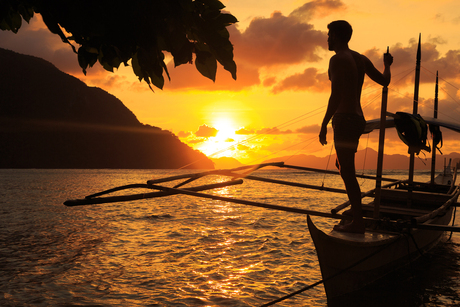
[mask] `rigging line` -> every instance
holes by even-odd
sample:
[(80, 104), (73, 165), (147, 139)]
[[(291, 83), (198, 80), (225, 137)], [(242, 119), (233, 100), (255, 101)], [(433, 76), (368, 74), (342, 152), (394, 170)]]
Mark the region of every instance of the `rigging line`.
[[(442, 87), (441, 86), (441, 90), (443, 90), (456, 104), (460, 105), (460, 102), (459, 102), (453, 97)], [(458, 112), (455, 108), (454, 111), (458, 113)]]
[[(362, 175), (364, 175), (365, 164), (367, 157), (368, 144), (369, 144), (370, 133), (368, 133), (367, 136), (367, 141), (365, 151), (363, 162)], [(363, 182), (364, 184), (364, 181)]]
[(413, 96), (409, 96), (412, 95), (408, 93), (404, 94), (400, 92), (393, 88), (389, 89), (390, 90), (395, 93), (402, 97), (403, 98), (407, 99), (405, 100), (410, 100), (412, 103), (413, 99)]
[[(409, 72), (397, 80), (391, 82), (392, 86), (392, 90), (394, 90), (394, 85), (398, 85), (399, 84), (411, 74), (415, 71), (415, 69), (410, 69), (412, 70), (408, 71)], [(397, 92), (396, 90), (395, 92)]]
[(455, 102), (460, 105), (460, 103), (453, 97), (452, 97), (444, 87), (441, 87), (441, 91), (442, 90)]
[[(297, 117), (272, 128), (267, 131), (267, 133), (259, 134), (257, 134), (253, 136), (238, 142), (221, 150), (220, 150), (209, 155), (208, 157), (212, 157), (216, 155), (231, 149), (232, 148), (239, 145), (244, 144), (255, 139), (262, 137), (269, 134), (269, 132), (275, 131), (275, 129), (281, 127), (286, 126), (289, 122), (290, 124), (289, 125), (293, 124), (292, 121), (297, 120), (299, 120), (293, 123), (297, 123), (299, 121), (304, 120), (310, 117), (319, 114), (317, 113), (311, 115), (310, 114), (314, 112), (319, 112), (320, 110), (325, 108), (325, 106), (321, 106), (316, 109), (313, 110), (303, 114)], [(197, 159), (199, 160), (194, 161), (179, 168), (177, 169), (183, 169), (200, 161), (201, 161), (201, 159)], [(299, 118), (309, 115), (307, 118), (301, 119)]]
[(310, 143), (303, 147), (305, 147), (311, 144), (316, 138), (316, 136), (311, 138), (295, 144), (282, 149), (276, 152), (264, 156), (251, 161), (249, 164), (253, 164), (257, 161), (262, 160), (260, 159), (265, 159), (271, 156), (279, 153), (288, 149), (296, 146), (303, 143), (310, 141)]
[(371, 105), (374, 101), (381, 97), (381, 93), (378, 94), (371, 99), (364, 105), (363, 104), (362, 108), (365, 109)]
[[(326, 168), (325, 170), (327, 171), (330, 160), (332, 154), (332, 150), (334, 147), (334, 142), (332, 142), (331, 147), (330, 154), (329, 154), (327, 163)], [(322, 182), (322, 186), (324, 186), (326, 174), (326, 171), (323, 176)]]
[(336, 277), (350, 270), (371, 258), (397, 242), (401, 239), (402, 235), (401, 235), (393, 241), (381, 247), (375, 251), (356, 262), (352, 264), (346, 268), (327, 277), (322, 279), (319, 281), (307, 286), (300, 289), (287, 295), (260, 306), (260, 307), (264, 307), (271, 306), (279, 302), (283, 301), (296, 295), (311, 289)]
[[(460, 90), (460, 88), (447, 81), (447, 80), (441, 77), (438, 78), (443, 81), (453, 87), (458, 90)], [(437, 75), (435, 73), (429, 70), (423, 66), (421, 66), (421, 68), (433, 75)]]
[[(253, 140), (259, 138), (263, 136), (270, 135), (270, 132), (276, 131), (276, 129), (283, 128), (301, 121), (313, 116), (317, 115), (319, 111), (325, 107), (325, 105), (314, 110), (308, 112), (304, 114), (285, 122), (270, 129), (266, 132), (265, 133), (257, 134), (253, 136), (238, 142), (228, 147), (218, 151), (210, 155), (211, 156), (224, 152), (232, 148), (233, 147)], [(301, 118), (306, 116), (308, 115), (309, 116), (305, 118)], [(312, 115), (313, 112), (318, 112), (313, 114)]]
[[(438, 109), (438, 114), (442, 115), (447, 118), (449, 118), (453, 120), (453, 122), (458, 122), (458, 118), (453, 118), (455, 117), (450, 116), (450, 114), (447, 114), (443, 112), (440, 112)], [(426, 108), (430, 110), (434, 110), (434, 107), (432, 105), (428, 104), (429, 105), (423, 104), (423, 107)], [(456, 113), (460, 113), (458, 111), (454, 109), (453, 111)]]
[[(290, 160), (290, 159), (296, 155), (301, 151), (312, 143), (317, 137), (316, 136), (309, 139), (311, 142), (304, 146), (293, 154), (288, 158), (283, 162), (286, 162)], [(307, 141), (304, 141), (300, 143), (297, 143), (297, 145), (302, 143)]]
[[(277, 128), (288, 126), (296, 123), (302, 120), (304, 120), (310, 117), (319, 114), (317, 113), (311, 115), (309, 114), (314, 112), (318, 112), (326, 107), (326, 105), (325, 105), (301, 115), (295, 118), (274, 127), (268, 130), (267, 133), (255, 135), (253, 136), (238, 142), (228, 147), (211, 154), (209, 157), (212, 157), (216, 155), (231, 149), (239, 145), (244, 144), (248, 142), (266, 135), (273, 131)], [(191, 165), (198, 162), (200, 160), (197, 160), (181, 167), (178, 169), (182, 169)], [(379, 95), (371, 99), (372, 100), (368, 103), (363, 107), (365, 108), (381, 95)], [(414, 71), (412, 68), (409, 73), (408, 73), (396, 82), (396, 85), (401, 80)], [(366, 87), (362, 90), (365, 91), (370, 88), (377, 86), (377, 85), (373, 84)], [(371, 91), (371, 93), (378, 90), (380, 88), (375, 88), (377, 89)], [(302, 119), (301, 118), (308, 115), (310, 115), (306, 118)], [(403, 73), (396, 74), (395, 76), (402, 74)], [(367, 93), (363, 95), (370, 95)]]
[[(402, 75), (400, 74), (405, 74), (405, 75), (396, 81), (393, 81), (392, 84), (397, 84), (407, 77), (409, 75), (415, 71), (415, 69), (414, 68), (410, 68), (407, 72), (406, 71), (402, 71), (402, 72), (396, 74), (392, 74), (392, 76), (393, 80), (396, 76)], [(378, 84), (374, 82), (371, 82), (362, 90), (363, 92), (370, 88), (376, 87), (376, 90), (381, 90), (381, 86)], [(363, 95), (365, 95), (364, 93)]]

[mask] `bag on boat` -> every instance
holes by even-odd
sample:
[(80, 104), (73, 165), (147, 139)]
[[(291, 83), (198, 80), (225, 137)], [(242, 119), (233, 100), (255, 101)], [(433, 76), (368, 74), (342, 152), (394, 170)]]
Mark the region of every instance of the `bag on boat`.
[[(441, 150), (439, 149), (441, 148), (443, 144), (442, 133), (439, 126), (430, 124), (429, 126), (429, 130), (431, 134), (433, 142), (433, 148), (435, 148), (442, 154)], [(440, 142), (440, 146), (438, 146), (439, 144)]]
[(409, 148), (408, 151), (409, 154), (414, 153), (419, 154), (421, 150), (424, 150), (431, 153), (431, 148), (426, 144), (427, 136), (427, 124), (420, 115), (416, 115), (403, 112), (396, 112), (394, 120), (397, 131), (400, 138)]

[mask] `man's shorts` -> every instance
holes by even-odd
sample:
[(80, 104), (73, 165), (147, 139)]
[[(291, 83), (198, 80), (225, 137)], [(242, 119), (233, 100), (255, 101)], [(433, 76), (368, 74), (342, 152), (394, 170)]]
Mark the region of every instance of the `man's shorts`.
[(340, 113), (336, 113), (333, 117), (332, 121), (332, 125), (334, 133), (334, 143), (336, 149), (348, 149), (352, 150), (356, 153), (360, 137), (363, 133), (366, 125), (366, 122), (363, 116), (356, 114)]

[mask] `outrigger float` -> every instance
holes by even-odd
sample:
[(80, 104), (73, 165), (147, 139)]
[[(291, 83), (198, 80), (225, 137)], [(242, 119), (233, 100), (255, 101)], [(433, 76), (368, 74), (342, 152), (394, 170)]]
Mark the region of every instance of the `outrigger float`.
[[(362, 194), (364, 218), (366, 225), (365, 235), (321, 230), (314, 223), (311, 216), (316, 216), (337, 219), (342, 223), (349, 221), (352, 217), (339, 213), (350, 205), (348, 201), (327, 212), (323, 212), (222, 196), (203, 192), (209, 190), (240, 184), (245, 180), (253, 180), (308, 189), (313, 189), (338, 193), (347, 193), (344, 189), (332, 188), (255, 176), (250, 173), (265, 167), (277, 167), (309, 172), (318, 172), (338, 175), (338, 171), (332, 171), (288, 165), (282, 162), (245, 166), (233, 169), (215, 170), (151, 180), (144, 184), (135, 184), (122, 186), (87, 196), (83, 199), (69, 200), (63, 203), (67, 206), (75, 206), (119, 202), (161, 197), (180, 194), (307, 215), (308, 227), (316, 249), (328, 302), (363, 288), (398, 268), (412, 262), (439, 242), (444, 232), (449, 231), (460, 232), (460, 227), (449, 226), (460, 194), (460, 185), (455, 185), (458, 165), (445, 167), (443, 173), (435, 177), (435, 141), (433, 144), (431, 174), (431, 179), (428, 183), (414, 182), (414, 153), (419, 151), (423, 146), (416, 145), (409, 139), (410, 129), (403, 131), (401, 136), (409, 145), (410, 156), (409, 177), (406, 181), (382, 177), (385, 128), (396, 126), (402, 117), (409, 117), (410, 121), (420, 124), (415, 130), (426, 134), (426, 123), (430, 124), (430, 128), (439, 131), (440, 125), (460, 133), (460, 125), (437, 121), (437, 97), (435, 101), (435, 109), (434, 118), (421, 120), (417, 115), (418, 87), (420, 68), (420, 40), (417, 55), (416, 81), (413, 113), (408, 116), (404, 113), (388, 114), (386, 110), (388, 88), (383, 87), (381, 119), (368, 121), (366, 131), (380, 129), (378, 159), (376, 176), (356, 175), (360, 178), (372, 179), (376, 181), (375, 188)], [(213, 175), (229, 177), (229, 180), (217, 183), (185, 187), (204, 177)], [(130, 189), (148, 189), (152, 192), (124, 195), (109, 195)], [(171, 188), (161, 184), (180, 181)], [(264, 306), (281, 301), (293, 295), (291, 294)], [(363, 199), (371, 199), (366, 204)], [(306, 290), (302, 289), (293, 294)]]

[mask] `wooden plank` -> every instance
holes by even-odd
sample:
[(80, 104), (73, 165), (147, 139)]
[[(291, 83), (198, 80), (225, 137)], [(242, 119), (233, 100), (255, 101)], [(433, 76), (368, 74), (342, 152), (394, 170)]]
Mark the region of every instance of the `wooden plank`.
[[(285, 165), (281, 167), (286, 168), (301, 170), (328, 174), (339, 175), (341, 174), (337, 171), (327, 170), (298, 166), (288, 165), (285, 164)], [(383, 178), (379, 179), (375, 176), (364, 175), (356, 174), (356, 178), (361, 178), (375, 180), (379, 180), (391, 182), (396, 182), (401, 181), (397, 179), (382, 177)]]
[(381, 192), (381, 196), (382, 200), (389, 201), (407, 201), (408, 195), (409, 193), (413, 194), (411, 196), (412, 204), (418, 204), (433, 205), (433, 206), (445, 203), (447, 201), (450, 199), (451, 195), (440, 193), (436, 193), (420, 191), (411, 191), (399, 189), (392, 189), (382, 188)]
[(305, 214), (324, 217), (339, 219), (352, 219), (351, 217), (338, 214), (334, 214), (304, 209), (299, 208), (282, 206), (264, 203), (233, 198), (220, 196), (211, 194), (207, 194), (195, 192), (189, 190), (172, 188), (155, 185), (152, 185), (152, 188), (176, 194), (181, 194), (204, 198), (241, 204), (270, 209), (288, 212)]
[(413, 223), (420, 224), (441, 214), (446, 210), (452, 205), (452, 203), (456, 202), (460, 194), (460, 186), (457, 186), (457, 188), (455, 192), (447, 202), (443, 205), (437, 209), (428, 214), (418, 217), (414, 218), (412, 221)]
[[(335, 214), (342, 210), (350, 205), (350, 201), (348, 200), (335, 208), (331, 209), (331, 213)], [(374, 196), (373, 195), (376, 189), (373, 189), (361, 194), (361, 198)], [(391, 183), (388, 184), (382, 187), (383, 188), (388, 188), (395, 185), (405, 182), (405, 180), (401, 180)]]
[[(178, 193), (161, 191), (162, 192), (154, 192), (126, 195), (103, 197), (87, 197), (84, 199), (68, 200), (64, 202), (64, 205), (69, 206), (76, 206), (108, 203), (129, 201), (162, 197), (176, 194)], [(219, 188), (243, 183), (243, 180), (239, 179), (238, 180), (234, 180), (218, 183), (199, 186), (184, 189), (184, 190), (195, 191), (201, 191)], [(93, 194), (94, 195), (101, 195), (102, 191), (101, 193)], [(152, 189), (151, 186), (147, 188)], [(157, 188), (153, 188), (157, 190)]]

